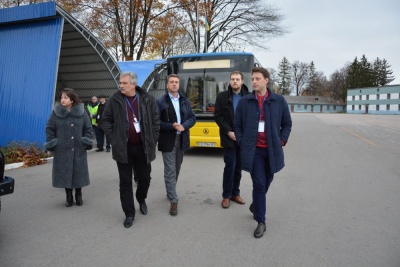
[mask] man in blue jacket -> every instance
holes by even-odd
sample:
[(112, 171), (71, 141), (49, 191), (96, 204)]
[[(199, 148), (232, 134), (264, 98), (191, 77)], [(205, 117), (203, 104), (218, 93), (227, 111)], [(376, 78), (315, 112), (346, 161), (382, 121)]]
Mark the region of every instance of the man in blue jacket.
[(261, 238), (266, 230), (266, 220), (265, 216), (266, 212), (266, 195), (275, 173), (279, 172), (285, 165), (283, 147), (287, 142), (291, 131), (292, 123), (291, 117), (287, 103), (283, 96), (273, 93), (267, 86), (270, 77), (269, 73), (265, 68), (259, 67), (252, 68), (252, 82), (253, 92), (245, 96), (239, 101), (235, 114), (234, 128), (237, 141), (241, 149), (242, 169), (246, 171), (250, 172), (253, 183), (253, 202), (250, 206), (250, 210), (258, 224), (254, 232), (254, 237)]
[(172, 74), (167, 77), (167, 93), (157, 100), (160, 117), (160, 131), (158, 143), (158, 150), (162, 152), (164, 167), (164, 177), (167, 194), (167, 196), (171, 203), (169, 213), (173, 216), (177, 215), (178, 195), (177, 197), (176, 186), (183, 159), (184, 151), (190, 147), (190, 139), (189, 130), (195, 123), (196, 119), (191, 107), (189, 100), (179, 93), (179, 76)]

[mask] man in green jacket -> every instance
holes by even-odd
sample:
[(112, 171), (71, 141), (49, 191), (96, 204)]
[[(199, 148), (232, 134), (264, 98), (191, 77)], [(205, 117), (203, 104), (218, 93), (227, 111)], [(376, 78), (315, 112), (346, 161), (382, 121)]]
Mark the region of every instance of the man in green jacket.
[[(99, 104), (98, 100), (96, 96), (92, 96), (91, 101), (92, 102), (87, 105), (87, 108), (90, 114), (91, 123), (92, 125), (93, 131), (96, 137), (96, 143), (99, 144), (99, 137), (98, 139), (99, 134), (96, 120), (98, 111)], [(98, 149), (96, 151), (100, 149), (98, 147)]]

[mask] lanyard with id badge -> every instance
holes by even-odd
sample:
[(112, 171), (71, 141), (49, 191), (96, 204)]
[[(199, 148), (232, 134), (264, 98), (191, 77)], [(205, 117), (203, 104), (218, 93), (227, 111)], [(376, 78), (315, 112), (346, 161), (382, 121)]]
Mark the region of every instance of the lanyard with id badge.
[[(261, 119), (263, 112), (263, 106), (264, 102), (266, 99), (266, 94), (265, 94), (261, 105), (260, 116), (258, 127), (258, 132), (262, 132), (262, 134), (265, 130), (265, 121)], [(257, 99), (258, 101), (258, 98)]]
[(134, 119), (133, 125), (135, 129), (136, 133), (140, 133), (140, 125), (139, 121), (138, 121), (133, 108), (133, 105), (137, 98), (137, 94), (136, 94), (131, 104), (128, 99), (129, 98), (125, 98), (126, 102), (131, 110), (133, 115), (133, 119)]

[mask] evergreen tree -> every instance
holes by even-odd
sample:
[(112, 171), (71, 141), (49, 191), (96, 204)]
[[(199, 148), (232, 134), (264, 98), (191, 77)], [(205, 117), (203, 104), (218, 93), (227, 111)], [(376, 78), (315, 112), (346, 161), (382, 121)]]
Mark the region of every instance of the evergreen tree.
[(307, 90), (309, 90), (310, 94), (313, 95), (318, 95), (320, 90), (317, 90), (317, 80), (318, 76), (317, 75), (315, 66), (313, 61), (312, 61), (309, 66), (309, 74)]
[(354, 60), (347, 68), (346, 83), (349, 88), (360, 88), (361, 86), (360, 80), (361, 66), (356, 56)]
[(387, 63), (386, 59), (380, 60), (379, 57), (373, 62), (373, 64), (375, 83), (374, 85), (379, 86), (383, 86), (389, 83), (394, 80), (394, 76), (392, 76), (392, 72), (393, 73), (390, 69), (391, 66)]
[(375, 82), (375, 74), (371, 63), (369, 62), (368, 61), (365, 55), (363, 55), (359, 63), (360, 68), (359, 79), (358, 77), (359, 81), (360, 87), (369, 87), (374, 86)]
[(282, 95), (289, 95), (291, 92), (290, 88), (291, 84), (291, 66), (289, 61), (288, 61), (285, 56), (282, 61), (279, 64), (278, 68), (279, 72), (278, 71), (279, 80), (278, 82)]
[(346, 81), (348, 85), (348, 88), (357, 88), (377, 86), (383, 86), (389, 83), (395, 79), (392, 75), (393, 72), (390, 70), (390, 66), (385, 59), (382, 60), (378, 58), (372, 63), (368, 61), (364, 54), (359, 62), (356, 57), (354, 61), (348, 66), (347, 70)]

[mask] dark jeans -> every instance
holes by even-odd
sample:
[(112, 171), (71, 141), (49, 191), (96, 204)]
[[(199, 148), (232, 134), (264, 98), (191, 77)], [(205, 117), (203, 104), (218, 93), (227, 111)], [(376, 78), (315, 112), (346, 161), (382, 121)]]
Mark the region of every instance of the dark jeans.
[[(103, 149), (104, 143), (104, 138), (105, 134), (103, 130), (101, 128), (97, 127), (98, 134), (96, 134), (97, 144), (97, 148), (102, 149)], [(111, 147), (110, 142), (107, 137), (106, 140), (106, 148), (109, 149)]]
[(223, 148), (224, 156), (224, 160), (225, 164), (223, 176), (223, 189), (222, 198), (230, 198), (233, 196), (240, 196), (240, 191), (239, 186), (240, 188), (241, 174), (241, 168), (240, 149), (237, 145), (236, 148)]
[(135, 217), (135, 209), (133, 196), (133, 192), (132, 173), (134, 168), (136, 172), (138, 180), (138, 184), (136, 192), (136, 198), (139, 203), (144, 202), (147, 197), (147, 195), (150, 184), (151, 176), (150, 178), (151, 168), (151, 164), (147, 164), (146, 155), (142, 144), (138, 145), (128, 145), (128, 164), (117, 162), (118, 169), (119, 173), (120, 185), (120, 197), (123, 211), (127, 217)]
[(268, 149), (262, 148), (257, 147), (256, 149), (251, 176), (253, 183), (253, 204), (255, 212), (255, 217), (257, 222), (265, 223), (266, 219), (265, 215), (266, 213), (266, 195), (268, 191), (270, 185), (273, 180), (274, 174), (270, 170), (268, 151)]

